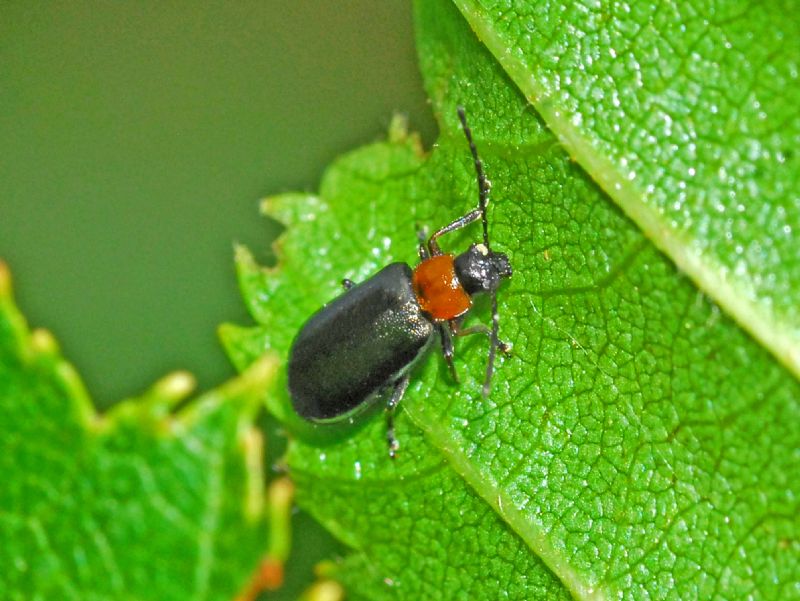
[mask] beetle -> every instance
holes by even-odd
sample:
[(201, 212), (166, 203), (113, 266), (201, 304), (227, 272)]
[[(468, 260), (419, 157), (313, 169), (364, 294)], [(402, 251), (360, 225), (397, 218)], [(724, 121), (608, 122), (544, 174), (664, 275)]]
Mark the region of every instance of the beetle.
[[(399, 445), (394, 434), (394, 413), (408, 386), (411, 370), (438, 336), (444, 357), (454, 380), (458, 381), (453, 362), (453, 337), (484, 333), (490, 340), (483, 394), (488, 397), (497, 349), (507, 354), (511, 346), (499, 340), (497, 291), (502, 281), (513, 274), (507, 254), (493, 251), (489, 241), (487, 211), (489, 186), (462, 106), (457, 112), (472, 155), (478, 183), (478, 206), (435, 232), (428, 238), (424, 229), (418, 232), (420, 261), (414, 269), (402, 262), (391, 263), (360, 284), (343, 279), (344, 293), (312, 316), (299, 331), (292, 344), (288, 364), (288, 389), (294, 409), (302, 417), (312, 422), (329, 423), (350, 420), (380, 399), (386, 398), (387, 436), (390, 457), (394, 458)], [(472, 245), (460, 255), (443, 253), (437, 240), (443, 235), (460, 229), (480, 219), (483, 227), (483, 241)], [(478, 325), (462, 328), (463, 319), (472, 306), (473, 296), (482, 293), (491, 294), (492, 326)]]

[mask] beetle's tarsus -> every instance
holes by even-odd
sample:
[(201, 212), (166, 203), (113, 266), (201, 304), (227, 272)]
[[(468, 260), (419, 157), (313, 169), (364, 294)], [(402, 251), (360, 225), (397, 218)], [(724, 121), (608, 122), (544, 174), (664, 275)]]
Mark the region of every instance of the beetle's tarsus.
[(399, 443), (396, 438), (392, 435), (388, 435), (387, 432), (388, 452), (390, 459), (395, 460), (397, 455), (397, 451), (399, 450)]

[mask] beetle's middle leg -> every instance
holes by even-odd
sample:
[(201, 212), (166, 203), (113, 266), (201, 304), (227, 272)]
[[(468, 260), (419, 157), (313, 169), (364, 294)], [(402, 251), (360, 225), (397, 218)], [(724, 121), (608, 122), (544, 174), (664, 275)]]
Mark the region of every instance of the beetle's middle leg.
[(512, 345), (499, 339), (496, 332), (497, 324), (497, 315), (495, 312), (494, 317), (495, 330), (491, 329), (484, 324), (478, 324), (462, 329), (459, 320), (454, 320), (450, 322), (450, 326), (453, 336), (465, 336), (475, 334), (481, 334), (485, 335), (489, 338), (490, 344), (486, 373), (482, 392), (484, 397), (488, 398), (491, 380), (494, 371), (495, 355), (495, 349), (499, 349), (503, 354), (507, 356), (511, 353)]
[[(451, 322), (452, 336), (461, 337), (476, 334), (486, 335), (491, 341), (493, 337), (492, 330), (484, 324), (476, 324), (462, 329), (457, 321)], [(510, 354), (513, 347), (511, 343), (497, 339), (497, 346), (500, 351), (506, 355)]]

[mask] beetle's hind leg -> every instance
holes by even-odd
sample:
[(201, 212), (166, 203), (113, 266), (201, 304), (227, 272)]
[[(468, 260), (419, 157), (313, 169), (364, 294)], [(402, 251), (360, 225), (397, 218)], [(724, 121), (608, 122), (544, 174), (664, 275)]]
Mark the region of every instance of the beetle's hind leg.
[(397, 406), (403, 397), (409, 384), (410, 377), (407, 373), (394, 383), (394, 389), (385, 409), (387, 421), (387, 440), (389, 452), (389, 457), (394, 460), (396, 457), (396, 453), (399, 448), (399, 443), (396, 438), (394, 424), (394, 417)]

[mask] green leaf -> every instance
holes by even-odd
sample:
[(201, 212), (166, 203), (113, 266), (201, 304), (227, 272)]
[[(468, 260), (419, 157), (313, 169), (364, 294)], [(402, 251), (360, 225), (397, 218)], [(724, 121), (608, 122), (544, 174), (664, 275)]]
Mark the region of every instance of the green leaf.
[(0, 262), (0, 469), (4, 478), (0, 490), (0, 589), (3, 599), (22, 600), (61, 599), (91, 600), (120, 599), (230, 600), (237, 594), (269, 545), (263, 495), (261, 435), (250, 424), (267, 382), (274, 377), (276, 362), (268, 357), (256, 362), (243, 376), (174, 411), (193, 385), (190, 375), (180, 373), (166, 377), (140, 398), (123, 401), (103, 416), (97, 414), (74, 368), (62, 358), (50, 333), (41, 330), (29, 331), (11, 296), (10, 278), (6, 266)]
[[(429, 156), (395, 121), (388, 141), (359, 149), (341, 158), (326, 172), (318, 195), (286, 195), (266, 200), (265, 211), (288, 226), (278, 246), (278, 268), (261, 269), (242, 248), (237, 256), (241, 287), (250, 312), (261, 325), (250, 329), (227, 326), (221, 332), (229, 353), (241, 368), (269, 348), (286, 357), (293, 336), (312, 312), (339, 293), (341, 277), (362, 281), (390, 260), (416, 261), (415, 223), (440, 226), (476, 204), (474, 172), (454, 107), (464, 104), (493, 188), (490, 214), (493, 245), (510, 256), (516, 274), (500, 293), (501, 335), (514, 344), (514, 355), (498, 364), (490, 399), (480, 396), (486, 358), (485, 339), (458, 340), (456, 364), (462, 384), (453, 384), (440, 357), (430, 356), (415, 374), (396, 422), (401, 451), (394, 463), (387, 458), (383, 418), (379, 413), (350, 426), (314, 426), (301, 422), (291, 411), (284, 375), (277, 381), (267, 402), (293, 435), (287, 458), (302, 506), (355, 551), (338, 569), (354, 598), (417, 599), (657, 598), (664, 599), (800, 598), (800, 492), (796, 476), (800, 445), (800, 387), (792, 375), (692, 283), (615, 204), (571, 156), (453, 6), (445, 1), (420, 0), (416, 5), (419, 55), (426, 84), (442, 134)], [(444, 239), (448, 249), (459, 250), (480, 236), (478, 225)], [(488, 321), (488, 305), (479, 303), (470, 320)], [(773, 273), (783, 287), (793, 276), (778, 264)], [(490, 13), (502, 23), (501, 8)]]
[(455, 0), (465, 17), (524, 95), (531, 101), (568, 152), (660, 248), (710, 296), (799, 377), (800, 373), (800, 202), (800, 43), (800, 21), (791, 2), (750, 3), (739, 0), (635, 3), (598, 3)]

